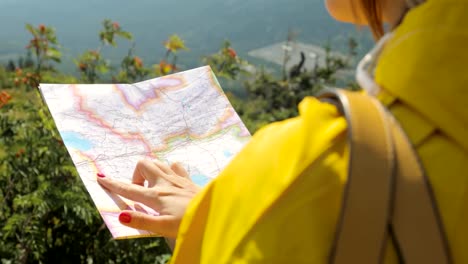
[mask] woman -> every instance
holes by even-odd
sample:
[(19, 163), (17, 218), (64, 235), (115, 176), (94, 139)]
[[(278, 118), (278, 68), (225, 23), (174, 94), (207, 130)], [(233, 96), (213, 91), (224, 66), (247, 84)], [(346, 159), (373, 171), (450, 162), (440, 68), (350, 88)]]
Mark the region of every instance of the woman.
[[(149, 230), (178, 239), (172, 263), (222, 263), (241, 262), (284, 263), (327, 263), (341, 205), (341, 195), (347, 176), (348, 145), (346, 139), (346, 122), (332, 105), (321, 102), (314, 98), (305, 98), (299, 106), (300, 115), (292, 119), (272, 124), (259, 131), (242, 151), (209, 186), (200, 191), (189, 179), (187, 173), (176, 164), (170, 167), (159, 162), (142, 161), (136, 167), (133, 185), (124, 184), (107, 177), (99, 177), (99, 183), (110, 190), (136, 201), (143, 202), (161, 212), (161, 216), (154, 217), (135, 212), (123, 212), (119, 220), (127, 226)], [(378, 96), (399, 121), (415, 147), (428, 175), (434, 191), (454, 262), (468, 264), (468, 251), (464, 250), (468, 241), (468, 176), (466, 172), (468, 161), (468, 74), (468, 20), (464, 19), (468, 11), (468, 0), (429, 0), (425, 2), (398, 0), (327, 0), (327, 7), (332, 16), (342, 21), (369, 25), (378, 40), (384, 33), (383, 22), (388, 24), (393, 32), (376, 61), (373, 78), (363, 78), (363, 85)], [(385, 258), (385, 263), (398, 263), (397, 255), (389, 243)], [(148, 188), (142, 187), (143, 181), (148, 181)]]

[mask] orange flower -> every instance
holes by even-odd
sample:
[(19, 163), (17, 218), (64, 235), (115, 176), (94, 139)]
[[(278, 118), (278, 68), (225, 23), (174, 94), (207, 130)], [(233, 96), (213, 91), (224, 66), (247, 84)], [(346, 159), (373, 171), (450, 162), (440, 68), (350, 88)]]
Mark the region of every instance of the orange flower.
[(11, 99), (11, 95), (6, 92), (7, 91), (2, 91), (0, 94), (0, 107), (2, 107), (7, 104), (10, 100)]
[(173, 66), (165, 61), (163, 60), (162, 60), (159, 65), (159, 68), (162, 74), (166, 74), (170, 72), (173, 68)]
[(137, 56), (135, 56), (134, 59), (134, 65), (136, 68), (140, 68), (143, 67), (143, 63), (142, 59)]
[(120, 28), (120, 26), (118, 22), (113, 22), (112, 25), (114, 29), (115, 30), (121, 29)]
[(21, 68), (17, 68), (15, 72), (17, 77), (21, 77), (23, 73), (23, 70)]
[(36, 48), (36, 50), (39, 46), (39, 39), (37, 38), (32, 39), (30, 40), (30, 44), (27, 46), (26, 47), (27, 49)]
[(233, 58), (237, 57), (237, 55), (236, 51), (232, 48), (228, 48), (227, 51), (228, 57), (229, 55), (232, 59)]
[(0, 94), (0, 96), (5, 98), (9, 100), (11, 99), (11, 95), (6, 92), (7, 91), (2, 91)]
[(41, 24), (38, 26), (40, 33), (45, 33), (46, 29), (45, 25), (43, 24)]
[(26, 151), (22, 148), (18, 150), (15, 155), (16, 157), (17, 158), (18, 158), (24, 154), (25, 152)]
[(78, 67), (81, 71), (85, 71), (87, 67), (88, 66), (84, 63), (79, 63)]

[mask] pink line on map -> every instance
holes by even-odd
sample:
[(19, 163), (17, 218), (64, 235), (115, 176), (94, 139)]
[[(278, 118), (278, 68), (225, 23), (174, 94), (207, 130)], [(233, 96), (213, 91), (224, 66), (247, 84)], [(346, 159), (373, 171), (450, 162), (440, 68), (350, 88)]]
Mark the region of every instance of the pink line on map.
[(150, 144), (146, 142), (144, 138), (141, 134), (137, 133), (123, 133), (115, 129), (109, 124), (101, 118), (97, 117), (99, 116), (91, 110), (86, 107), (82, 95), (80, 95), (76, 86), (77, 85), (71, 85), (73, 93), (73, 95), (77, 98), (78, 102), (78, 111), (85, 113), (88, 119), (92, 122), (108, 130), (119, 137), (125, 141), (140, 141), (143, 145), (146, 151), (151, 157), (156, 158), (152, 155)]
[(165, 77), (154, 80), (152, 80), (150, 84), (151, 88), (146, 90), (138, 88), (137, 86), (125, 84), (118, 84), (114, 85), (114, 89), (119, 93), (122, 98), (124, 103), (133, 109), (137, 112), (142, 111), (145, 105), (154, 101), (161, 99), (161, 92), (163, 91), (176, 90), (184, 87), (186, 82), (180, 77), (173, 76), (169, 77)]
[(96, 174), (98, 172), (102, 172), (102, 169), (95, 160), (94, 158), (87, 154), (81, 151), (77, 150), (77, 151), (79, 154), (83, 158), (87, 159), (90, 163), (92, 163), (96, 170)]
[[(246, 136), (250, 136), (250, 133), (244, 125), (242, 125), (241, 121), (237, 114), (234, 110), (234, 108), (231, 108), (225, 112), (222, 117), (219, 118), (218, 123), (214, 129), (208, 133), (204, 135), (190, 135), (196, 138), (199, 137), (204, 137), (217, 133), (221, 130), (226, 128), (237, 124), (241, 130), (239, 136), (243, 137)], [(221, 96), (225, 97), (228, 102), (229, 101), (209, 67), (206, 68), (209, 73), (209, 79), (213, 87), (215, 87), (218, 92)]]

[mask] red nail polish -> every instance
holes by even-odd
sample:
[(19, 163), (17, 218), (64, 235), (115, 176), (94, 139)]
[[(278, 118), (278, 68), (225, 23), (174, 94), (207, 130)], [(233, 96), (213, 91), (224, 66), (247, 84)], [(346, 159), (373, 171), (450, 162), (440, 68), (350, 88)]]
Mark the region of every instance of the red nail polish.
[(119, 217), (119, 221), (123, 223), (130, 223), (131, 221), (131, 216), (130, 214), (126, 212), (121, 212), (123, 213), (120, 213)]
[(97, 176), (101, 178), (104, 178), (106, 176), (102, 173), (97, 173)]

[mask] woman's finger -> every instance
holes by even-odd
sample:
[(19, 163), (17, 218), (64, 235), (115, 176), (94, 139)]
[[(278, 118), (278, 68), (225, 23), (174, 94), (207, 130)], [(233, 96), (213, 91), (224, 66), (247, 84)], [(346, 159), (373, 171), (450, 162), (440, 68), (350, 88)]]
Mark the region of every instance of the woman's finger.
[(148, 187), (152, 187), (155, 185), (169, 185), (169, 184), (162, 175), (165, 174), (152, 160), (146, 159), (141, 159), (137, 164), (134, 171), (132, 179), (132, 183), (142, 186), (144, 186), (145, 181), (148, 181)]
[[(147, 174), (147, 179), (152, 177), (156, 179), (155, 185), (162, 186), (164, 185), (169, 186), (174, 185), (172, 186), (177, 186), (183, 188), (188, 185), (187, 179), (184, 179), (176, 175), (176, 173), (166, 164), (158, 160), (153, 160), (149, 162), (147, 160), (141, 163), (141, 167), (140, 169), (142, 174)], [(149, 180), (149, 187), (153, 186)]]
[(140, 202), (145, 204), (150, 205), (154, 204), (157, 198), (156, 190), (152, 189), (149, 189), (139, 185), (126, 183), (120, 181), (114, 180), (108, 177), (98, 177), (97, 180), (99, 184), (111, 192), (122, 196), (133, 201)]
[[(147, 159), (143, 159), (138, 162), (133, 174), (132, 183), (140, 186), (144, 186), (145, 181), (148, 181), (148, 187), (152, 187), (156, 185), (161, 186), (177, 186), (183, 188), (187, 186), (190, 182), (186, 180), (190, 177), (181, 177), (177, 176), (175, 171), (174, 171), (168, 166), (159, 161), (151, 160)], [(186, 174), (182, 167), (178, 169), (180, 173)], [(163, 172), (168, 171), (169, 173)]]
[(171, 168), (175, 173), (177, 175), (181, 176), (185, 178), (190, 179), (189, 175), (188, 173), (180, 163), (176, 162), (176, 163), (171, 164)]
[(153, 159), (152, 162), (163, 172), (167, 174), (174, 174), (174, 173), (169, 166), (165, 163), (157, 159)]
[(175, 238), (177, 234), (179, 223), (173, 216), (165, 215), (159, 216), (155, 216), (147, 214), (141, 212), (131, 211), (124, 211), (120, 213), (119, 218), (120, 223), (127, 226), (138, 229), (147, 230), (166, 237)]

